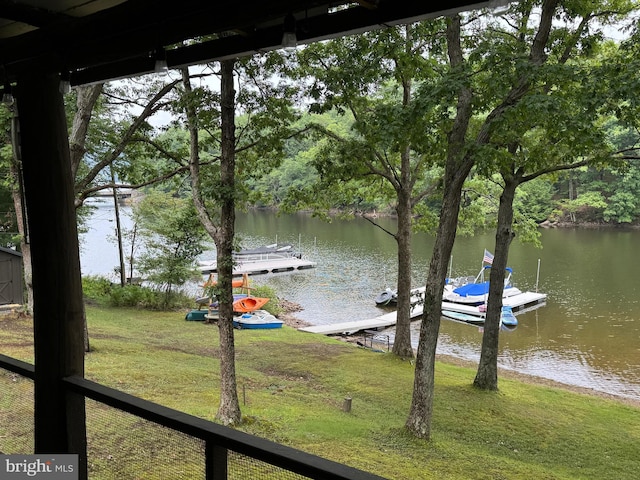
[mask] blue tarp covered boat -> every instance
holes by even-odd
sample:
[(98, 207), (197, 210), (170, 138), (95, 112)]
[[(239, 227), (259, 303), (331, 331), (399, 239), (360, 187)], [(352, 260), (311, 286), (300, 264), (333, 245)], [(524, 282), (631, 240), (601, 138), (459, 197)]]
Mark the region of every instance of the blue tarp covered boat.
[[(445, 286), (445, 291), (443, 295), (443, 301), (471, 305), (480, 305), (486, 302), (489, 291), (489, 281), (484, 281), (484, 271), (492, 266), (485, 266), (478, 275), (473, 282), (466, 283), (458, 286), (453, 282)], [(503, 298), (515, 295), (522, 293), (519, 289), (511, 285), (511, 278), (513, 270), (507, 266), (506, 270), (508, 273), (504, 283)]]

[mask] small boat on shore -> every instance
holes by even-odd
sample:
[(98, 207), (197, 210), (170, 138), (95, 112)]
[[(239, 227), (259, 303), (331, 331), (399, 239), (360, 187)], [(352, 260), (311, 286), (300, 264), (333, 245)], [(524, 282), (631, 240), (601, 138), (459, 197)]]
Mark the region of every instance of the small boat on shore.
[(233, 319), (233, 326), (240, 329), (272, 329), (281, 328), (284, 322), (280, 320), (265, 310), (256, 310), (253, 312), (244, 314)]

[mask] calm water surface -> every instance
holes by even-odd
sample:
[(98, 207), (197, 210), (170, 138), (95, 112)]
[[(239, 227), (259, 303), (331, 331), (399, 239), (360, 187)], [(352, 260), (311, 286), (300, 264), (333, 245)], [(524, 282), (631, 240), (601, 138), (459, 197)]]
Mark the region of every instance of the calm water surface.
[[(559, 229), (542, 231), (542, 250), (513, 241), (508, 264), (514, 269), (514, 282), (522, 291), (535, 289), (539, 261), (540, 269), (538, 290), (549, 295), (545, 306), (518, 316), (519, 324), (515, 330), (501, 334), (499, 363), (504, 368), (640, 400), (640, 280), (638, 254), (640, 231)], [(375, 306), (373, 299), (381, 290), (396, 283), (396, 249), (394, 240), (365, 220), (324, 222), (304, 215), (278, 216), (270, 213), (255, 212), (239, 215), (236, 228), (245, 248), (276, 242), (289, 242), (300, 248), (304, 255), (318, 264), (316, 269), (251, 277), (257, 283), (273, 286), (280, 296), (301, 304), (304, 309), (296, 315), (311, 324), (324, 324), (375, 317), (386, 312)], [(111, 275), (118, 262), (115, 242), (109, 240), (114, 231), (113, 209), (108, 205), (98, 208), (92, 219), (90, 231), (83, 235), (81, 257), (83, 274)], [(471, 360), (478, 360), (482, 336), (478, 328), (443, 319), (437, 352)], [(475, 275), (479, 271), (484, 248), (493, 251), (493, 234), (457, 238), (452, 260), (452, 276)], [(422, 233), (414, 236), (413, 286), (423, 286), (434, 239)], [(416, 343), (420, 324), (417, 320), (412, 324)], [(393, 230), (393, 220), (382, 219), (386, 227)], [(202, 258), (213, 258), (214, 252), (207, 252)]]

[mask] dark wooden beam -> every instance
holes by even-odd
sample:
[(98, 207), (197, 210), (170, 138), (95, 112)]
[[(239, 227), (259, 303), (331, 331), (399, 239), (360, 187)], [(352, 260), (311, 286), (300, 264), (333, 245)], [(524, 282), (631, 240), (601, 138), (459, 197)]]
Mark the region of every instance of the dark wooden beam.
[(70, 375), (84, 376), (84, 347), (83, 338), (84, 316), (77, 230), (65, 110), (58, 75), (30, 75), (19, 79), (16, 95), (20, 129), (20, 140), (24, 179), (24, 186), (33, 269), (35, 372), (35, 453), (75, 453), (80, 455), (80, 478), (86, 478), (86, 442), (84, 396), (66, 392), (61, 380)]
[[(0, 40), (2, 74), (14, 82), (16, 74), (26, 74), (31, 71), (49, 71), (53, 72), (94, 70), (81, 75), (100, 81), (143, 73), (146, 69), (145, 63), (150, 53), (159, 48), (181, 44), (187, 40), (198, 39), (191, 44), (198, 44), (202, 38), (216, 36), (215, 40), (206, 40), (204, 46), (184, 51), (184, 60), (176, 60), (177, 65), (184, 65), (188, 56), (190, 64), (240, 56), (263, 50), (278, 48), (278, 43), (273, 43), (274, 32), (281, 33), (284, 17), (291, 12), (295, 13), (299, 23), (311, 27), (305, 31), (298, 29), (300, 43), (308, 43), (341, 35), (358, 33), (382, 26), (414, 21), (438, 15), (486, 5), (488, 1), (457, 0), (430, 2), (418, 2), (411, 0), (379, 0), (332, 13), (329, 8), (333, 3), (326, 1), (304, 1), (282, 0), (270, 1), (248, 0), (242, 3), (227, 1), (222, 3), (199, 0), (183, 0), (178, 8), (171, 10), (151, 0), (128, 1), (107, 10), (85, 17), (62, 21), (18, 37)], [(227, 42), (216, 43), (225, 32), (242, 32), (235, 44)], [(139, 68), (131, 67), (135, 62), (140, 62)]]
[(22, 23), (39, 28), (45, 27), (59, 22), (67, 17), (65, 15), (26, 4), (17, 2), (13, 0), (0, 0), (0, 10), (2, 18)]

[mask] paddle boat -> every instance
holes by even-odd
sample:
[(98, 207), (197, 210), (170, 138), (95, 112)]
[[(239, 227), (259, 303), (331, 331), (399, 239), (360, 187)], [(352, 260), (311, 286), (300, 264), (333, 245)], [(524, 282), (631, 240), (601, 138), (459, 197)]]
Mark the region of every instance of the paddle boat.
[(267, 311), (259, 309), (252, 312), (243, 314), (234, 318), (233, 323), (234, 327), (241, 329), (272, 329), (281, 328), (284, 322), (279, 320)]

